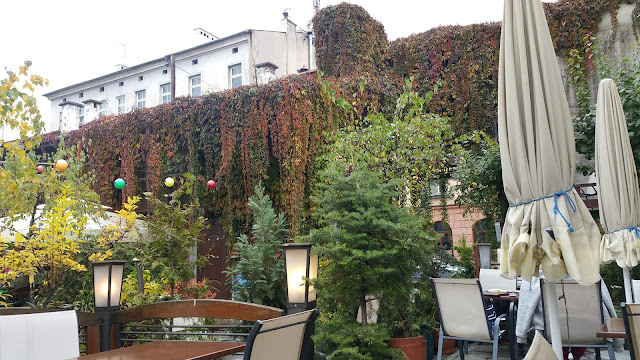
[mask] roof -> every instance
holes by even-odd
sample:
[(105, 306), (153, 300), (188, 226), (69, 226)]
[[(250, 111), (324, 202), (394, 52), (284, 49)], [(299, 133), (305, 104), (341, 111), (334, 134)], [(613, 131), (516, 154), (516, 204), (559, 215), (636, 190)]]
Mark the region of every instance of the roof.
[(55, 94), (67, 91), (79, 86), (85, 85), (109, 78), (115, 75), (124, 74), (140, 69), (157, 62), (163, 61), (167, 61), (166, 59), (172, 55), (180, 55), (195, 50), (208, 47), (215, 44), (243, 35), (249, 34), (256, 30), (248, 29), (222, 38), (221, 38), (198, 45), (193, 47), (169, 54), (163, 57), (129, 67), (92, 79), (78, 83), (59, 89), (50, 92), (43, 95), (48, 98)]

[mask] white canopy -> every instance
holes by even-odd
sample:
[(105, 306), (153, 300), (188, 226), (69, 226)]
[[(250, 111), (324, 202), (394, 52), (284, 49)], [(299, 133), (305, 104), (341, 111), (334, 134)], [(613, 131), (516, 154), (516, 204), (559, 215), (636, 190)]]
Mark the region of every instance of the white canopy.
[[(0, 239), (10, 242), (14, 242), (16, 231), (26, 236), (29, 231), (29, 226), (31, 218), (31, 214), (25, 214), (17, 220), (12, 222), (6, 217), (0, 219), (0, 229), (2, 230), (0, 234)], [(114, 212), (108, 211), (104, 211), (105, 217), (89, 218), (84, 229), (84, 234), (97, 236), (109, 225), (117, 225), (126, 221), (122, 216)], [(131, 234), (126, 234), (123, 241), (136, 241), (140, 235), (145, 235), (147, 231), (146, 223), (141, 220), (135, 220), (135, 231)], [(42, 224), (42, 217), (43, 205), (37, 205), (36, 210), (34, 226), (38, 229)], [(102, 206), (103, 210), (110, 209), (108, 206)]]

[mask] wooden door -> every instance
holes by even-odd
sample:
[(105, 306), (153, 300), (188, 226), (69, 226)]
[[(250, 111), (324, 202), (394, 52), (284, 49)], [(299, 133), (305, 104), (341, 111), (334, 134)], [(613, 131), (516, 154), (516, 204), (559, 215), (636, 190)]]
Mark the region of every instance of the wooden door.
[(207, 258), (209, 263), (198, 269), (198, 275), (197, 277), (199, 281), (205, 278), (209, 279), (211, 283), (217, 290), (216, 298), (221, 299), (231, 299), (231, 294), (226, 281), (226, 275), (222, 272), (226, 271), (228, 256), (228, 252), (225, 240), (223, 238), (222, 228), (214, 223), (210, 228), (205, 230), (203, 239), (198, 245), (198, 256)]

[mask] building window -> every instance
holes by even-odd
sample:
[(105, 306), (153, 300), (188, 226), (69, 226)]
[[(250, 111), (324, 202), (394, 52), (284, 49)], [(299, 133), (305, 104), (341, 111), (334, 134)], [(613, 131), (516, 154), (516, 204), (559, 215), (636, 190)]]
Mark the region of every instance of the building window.
[(84, 107), (78, 107), (78, 126), (80, 126), (84, 124)]
[(104, 87), (100, 87), (99, 91), (102, 92), (104, 92)]
[(124, 82), (119, 82), (119, 87), (122, 87), (124, 84)]
[(138, 79), (140, 81), (141, 81), (145, 78), (143, 76), (139, 76)]
[(189, 82), (190, 94), (191, 96), (196, 97), (201, 95), (201, 77), (200, 75), (196, 75), (189, 78)]
[(231, 89), (236, 88), (242, 86), (242, 71), (241, 64), (237, 64), (239, 65), (230, 66), (229, 69), (229, 85)]
[(79, 93), (79, 98), (83, 98), (83, 93), (81, 93), (83, 92)]
[(106, 114), (106, 101), (104, 102), (99, 103), (98, 108), (98, 115), (99, 117), (107, 115)]
[(167, 74), (168, 72), (165, 68), (162, 72), (163, 74)]
[(473, 233), (474, 243), (485, 243), (487, 242), (486, 233), (485, 222), (484, 220), (480, 220), (475, 223), (473, 229)]
[(160, 103), (162, 104), (169, 103), (171, 100), (171, 85), (169, 84), (164, 84), (160, 86)]
[(232, 53), (238, 53), (238, 47), (234, 47), (233, 49), (232, 47)]
[(117, 106), (117, 114), (119, 115), (124, 113), (125, 111), (125, 95), (123, 95), (116, 98)]
[(192, 65), (197, 65), (198, 63), (198, 59), (193, 59), (192, 61)]
[(136, 97), (136, 107), (139, 108), (143, 108), (145, 107), (146, 99), (146, 90), (140, 90), (142, 91), (138, 91), (135, 93)]
[(451, 229), (448, 223), (440, 221), (434, 222), (434, 229), (440, 236), (439, 242), (442, 247), (447, 250), (450, 250), (453, 255), (453, 249), (451, 239)]

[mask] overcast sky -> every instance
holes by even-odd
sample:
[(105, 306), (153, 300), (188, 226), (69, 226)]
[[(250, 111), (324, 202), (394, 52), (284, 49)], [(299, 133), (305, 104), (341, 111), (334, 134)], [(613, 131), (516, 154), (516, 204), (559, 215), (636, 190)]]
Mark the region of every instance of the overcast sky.
[[(5, 0), (0, 4), (2, 36), (0, 43), (0, 68), (16, 69), (26, 59), (33, 61), (32, 72), (50, 79), (49, 88), (37, 92), (41, 94), (115, 71), (115, 64), (136, 65), (207, 41), (193, 34), (193, 28), (201, 27), (219, 37), (230, 35), (247, 29), (284, 30), (282, 11), (287, 7), (291, 19), (300, 27), (305, 29), (313, 14), (313, 0), (199, 0), (162, 1), (132, 0), (85, 1), (81, 0), (34, 0), (27, 2)], [(503, 0), (360, 0), (351, 2), (362, 6), (376, 19), (382, 23), (390, 40), (422, 32), (440, 25), (467, 24), (502, 20)], [(48, 123), (50, 104), (45, 98), (39, 97), (39, 107)], [(339, 0), (320, 0), (320, 7), (338, 4)]]

